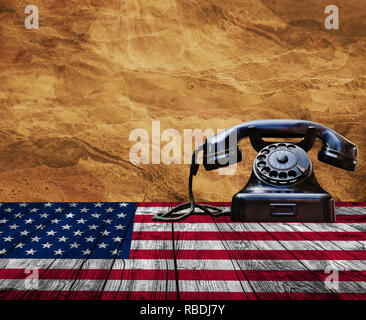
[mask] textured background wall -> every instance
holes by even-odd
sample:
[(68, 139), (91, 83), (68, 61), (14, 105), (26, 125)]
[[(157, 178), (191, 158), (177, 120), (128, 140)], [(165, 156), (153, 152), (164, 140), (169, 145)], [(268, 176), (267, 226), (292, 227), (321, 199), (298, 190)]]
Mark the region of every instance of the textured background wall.
[[(360, 150), (358, 172), (351, 173), (317, 162), (315, 149), (310, 152), (320, 184), (338, 200), (365, 200), (366, 100), (366, 8), (364, 1), (284, 0), (248, 0), (244, 1), (196, 0), (132, 0), (26, 1), (0, 0), (0, 201), (103, 201), (182, 200), (187, 198), (188, 165), (131, 165), (128, 156), (133, 143), (128, 140), (130, 131), (135, 128), (151, 129), (151, 120), (161, 121), (161, 129), (175, 128), (181, 131), (185, 128), (225, 128), (245, 121), (270, 118), (298, 118), (320, 122), (346, 136), (358, 145)], [(216, 173), (200, 171), (193, 186), (198, 200), (230, 201), (232, 195), (244, 185), (248, 178), (255, 153), (246, 140), (242, 142), (246, 160), (240, 163), (236, 176), (220, 176)], [(340, 13), (340, 30), (329, 31), (324, 28), (324, 8), (330, 4), (338, 5)], [(24, 27), (24, 8), (29, 4), (37, 5), (40, 13), (40, 30), (27, 31)]]

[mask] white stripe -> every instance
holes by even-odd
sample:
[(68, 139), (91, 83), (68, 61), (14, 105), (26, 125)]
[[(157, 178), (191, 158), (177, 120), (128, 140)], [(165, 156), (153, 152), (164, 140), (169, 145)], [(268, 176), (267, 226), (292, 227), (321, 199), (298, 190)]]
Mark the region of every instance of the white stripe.
[[(284, 260), (236, 260), (233, 262), (238, 264), (242, 270), (322, 270), (330, 266), (335, 270), (351, 270), (366, 271), (366, 261), (354, 260)], [(82, 267), (82, 269), (110, 269), (114, 259), (93, 259), (87, 260), (83, 265), (83, 261), (76, 259), (52, 260), (54, 259), (0, 259), (0, 269), (23, 269), (28, 268), (33, 269), (30, 267), (41, 269), (78, 269)], [(174, 260), (170, 259), (165, 260), (161, 259), (151, 260), (135, 259), (123, 260), (118, 258), (113, 265), (112, 270), (120, 270), (124, 269), (129, 270), (159, 270), (174, 269)], [(207, 259), (201, 260), (177, 259), (177, 269), (184, 270), (234, 270), (238, 267), (230, 260), (221, 260)]]
[[(228, 246), (232, 250), (365, 250), (366, 246), (366, 241), (338, 241), (334, 242), (328, 241), (277, 241), (244, 240), (240, 241), (234, 240), (228, 240), (223, 243), (219, 240), (175, 240), (175, 246), (177, 250), (226, 250)], [(131, 250), (172, 250), (173, 248), (172, 240), (133, 240), (131, 246)]]
[(366, 215), (366, 207), (336, 207), (335, 210), (336, 214), (343, 215)]
[[(130, 292), (135, 291), (144, 291), (163, 292), (167, 291), (172, 292), (176, 292), (176, 285), (175, 280), (169, 280), (165, 281), (157, 280), (87, 280), (77, 280), (77, 286), (75, 286), (75, 280), (47, 280), (41, 279), (37, 281), (38, 286), (38, 290), (67, 291), (117, 291), (121, 292), (126, 291)], [(7, 279), (0, 282), (0, 290), (28, 290), (26, 281), (17, 279)], [(105, 283), (105, 287), (103, 287)]]
[(150, 259), (145, 260), (141, 259), (91, 259), (86, 261), (78, 259), (4, 259), (0, 259), (0, 275), (1, 273), (1, 269), (24, 269), (26, 268), (33, 269), (107, 269), (114, 268), (112, 269), (143, 270), (159, 270), (174, 269), (174, 262), (171, 258), (167, 260), (159, 259), (154, 260)]
[(135, 215), (153, 215), (153, 213), (158, 212), (166, 212), (171, 209), (169, 208), (171, 207), (138, 207), (135, 213)]
[[(329, 293), (333, 292), (352, 293), (366, 293), (366, 282), (356, 281), (341, 281), (337, 283), (339, 287), (339, 291), (335, 289), (329, 290), (322, 281), (296, 281), (292, 282), (288, 281), (224, 281), (204, 280), (200, 281), (188, 280), (179, 280), (179, 288), (181, 292), (254, 292), (272, 292), (284, 293), (288, 292), (297, 293)], [(175, 280), (169, 280), (165, 281), (157, 280), (79, 280), (77, 286), (74, 286), (74, 280), (38, 280), (38, 290), (69, 291), (98, 291), (127, 292), (140, 291), (145, 292), (149, 291), (158, 292), (176, 292)], [(24, 280), (7, 280), (0, 283), (0, 290), (27, 290), (26, 283)]]
[[(231, 292), (242, 292), (241, 285), (244, 287), (244, 291), (247, 292), (259, 292), (300, 293), (326, 293), (337, 292), (337, 290), (331, 290), (326, 287), (324, 282), (320, 281), (296, 281), (292, 282), (286, 281), (250, 281), (249, 283), (246, 281), (201, 281), (179, 280), (179, 288), (181, 292), (224, 292), (222, 291)], [(366, 293), (366, 282), (356, 281), (348, 282), (338, 282), (339, 288), (339, 293)], [(223, 287), (227, 290), (222, 290)]]

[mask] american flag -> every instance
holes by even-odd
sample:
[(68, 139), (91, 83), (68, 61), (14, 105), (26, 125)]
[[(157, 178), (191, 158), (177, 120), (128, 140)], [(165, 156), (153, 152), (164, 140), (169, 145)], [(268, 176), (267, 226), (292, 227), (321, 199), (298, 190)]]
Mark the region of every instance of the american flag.
[[(167, 211), (177, 203), (4, 203), (0, 205), (0, 299), (226, 299), (366, 299), (366, 203), (337, 203), (337, 223), (232, 223), (229, 216), (214, 217), (196, 214), (180, 222), (155, 222), (151, 220), (153, 213)], [(229, 203), (215, 203), (227, 210)]]

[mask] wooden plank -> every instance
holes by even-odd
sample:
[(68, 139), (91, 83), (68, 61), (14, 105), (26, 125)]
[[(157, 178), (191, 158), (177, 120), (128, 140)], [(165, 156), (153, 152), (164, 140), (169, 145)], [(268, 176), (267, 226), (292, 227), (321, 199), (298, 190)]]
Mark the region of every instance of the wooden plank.
[[(250, 259), (246, 260), (246, 254), (242, 247), (241, 241), (226, 241), (225, 244), (229, 251), (243, 250), (242, 260), (236, 260), (236, 270), (240, 273), (240, 277), (248, 280), (246, 280), (257, 299), (260, 299), (260, 295), (256, 292), (269, 292), (274, 288), (271, 288), (269, 280), (273, 280), (268, 273), (266, 281), (260, 281), (262, 282), (254, 281), (249, 279), (248, 270), (263, 270), (263, 265), (265, 262), (267, 270), (281, 270), (283, 263), (280, 264), (279, 261), (273, 260), (267, 260), (264, 262), (260, 260), (252, 260)], [(294, 257), (294, 260), (286, 260), (285, 265), (290, 269), (295, 269), (299, 267), (299, 263), (302, 267), (302, 269), (310, 272), (312, 271)], [(218, 226), (221, 233), (222, 228), (225, 230), (232, 229), (233, 232), (245, 230), (245, 224), (237, 224), (233, 227), (232, 224), (223, 225), (221, 222)], [(272, 240), (271, 245), (268, 249), (287, 250), (281, 243)], [(283, 290), (284, 293), (291, 293), (294, 288), (296, 289), (296, 283), (285, 288), (289, 291)], [(258, 231), (267, 231), (264, 225), (259, 223), (255, 226)], [(258, 246), (258, 242), (253, 241), (253, 246), (259, 251), (263, 250), (263, 246)], [(292, 227), (288, 226), (285, 231), (292, 231)], [(288, 294), (287, 298), (290, 299), (292, 295)], [(314, 279), (320, 279), (315, 274)]]
[[(195, 292), (195, 298), (199, 300), (200, 293), (213, 292), (229, 292), (233, 291), (242, 293), (244, 298), (248, 298), (245, 292), (248, 291), (248, 286), (242, 283), (238, 277), (232, 281), (207, 281), (208, 276), (205, 272), (213, 269), (222, 268), (226, 268), (231, 265), (231, 269), (235, 269), (235, 261), (223, 260), (210, 260), (209, 255), (206, 259), (199, 259), (195, 260), (194, 264), (188, 264), (186, 260), (182, 259), (177, 259), (177, 275), (179, 283), (179, 290), (184, 294), (188, 292)], [(184, 223), (176, 222), (173, 224), (174, 238), (174, 247), (176, 255), (183, 257), (186, 249), (191, 249), (199, 251), (201, 242), (191, 241), (185, 241), (185, 232), (193, 231), (197, 231), (197, 224), (193, 223)], [(181, 280), (180, 277), (181, 273), (188, 270), (192, 273), (197, 270), (202, 271), (201, 276), (203, 277), (198, 280)], [(225, 239), (221, 241), (211, 241), (209, 245), (213, 250), (227, 250), (225, 246)], [(219, 232), (218, 226), (213, 223), (210, 226), (210, 231)], [(218, 265), (222, 265), (219, 268)]]
[(336, 207), (335, 210), (336, 215), (366, 215), (366, 207)]
[[(62, 295), (64, 299), (68, 297), (68, 296), (65, 297), (64, 291), (71, 291), (73, 287), (77, 282), (77, 276), (79, 271), (84, 265), (86, 260), (85, 258), (75, 259), (69, 259), (64, 255), (62, 259), (46, 259), (47, 261), (42, 262), (42, 269), (39, 275), (40, 278), (42, 278), (45, 272), (51, 268), (56, 262), (59, 269), (67, 268), (69, 269), (73, 269), (73, 276), (75, 279), (67, 281), (62, 281), (58, 280), (53, 282), (42, 281), (38, 283), (48, 283), (44, 289), (50, 290), (50, 296), (52, 293), (52, 297), (57, 298)], [(9, 281), (3, 280), (3, 284), (8, 286), (10, 282), (14, 288), (24, 288), (23, 290), (26, 290), (25, 283), (23, 279)], [(38, 293), (31, 290), (28, 290), (20, 297), (21, 299), (36, 298)], [(89, 227), (87, 224), (83, 225), (78, 229), (86, 235)], [(69, 247), (67, 243), (62, 247), (60, 246), (56, 247), (67, 252), (68, 254)], [(97, 226), (99, 229), (103, 231), (106, 223)], [(80, 240), (79, 236), (74, 235), (73, 237), (76, 241)], [(96, 247), (98, 240), (94, 243), (94, 247), (90, 255)], [(111, 218), (113, 211), (107, 217), (107, 219)], [(65, 214), (63, 211), (60, 215)], [(94, 295), (97, 296), (98, 292)], [(46, 262), (49, 265), (45, 265)], [(93, 295), (91, 298), (95, 298)], [(101, 284), (100, 280), (98, 283)], [(43, 293), (39, 293), (40, 295)]]
[[(346, 250), (358, 250), (360, 249), (358, 241), (328, 241), (316, 241), (302, 242), (306, 249), (313, 250), (318, 250), (318, 254), (322, 255), (323, 250), (342, 250), (345, 256), (349, 257), (354, 260), (354, 255)], [(323, 268), (317, 270), (325, 272), (325, 270), (332, 270), (333, 272), (337, 270), (343, 270), (343, 267), (341, 263), (336, 264), (329, 261), (321, 267)], [(321, 232), (317, 232), (312, 229), (311, 230), (311, 226), (316, 229), (316, 224), (310, 223), (304, 224), (301, 226), (298, 224), (287, 224), (295, 230), (299, 230), (304, 231), (304, 227), (308, 229), (307, 231), (316, 232), (321, 236)], [(311, 271), (316, 270), (315, 265), (319, 265), (318, 260), (308, 260), (304, 265)], [(289, 242), (285, 241), (277, 240), (290, 252), (294, 249), (293, 246), (289, 245)], [(363, 261), (359, 261), (359, 265), (361, 265), (363, 270), (366, 268), (366, 265)], [(346, 274), (343, 276), (345, 280), (351, 280), (350, 276)], [(275, 238), (277, 237), (277, 232), (268, 232)], [(361, 273), (358, 276), (358, 280), (362, 281), (364, 277)], [(319, 275), (313, 271), (314, 277), (319, 278)], [(335, 295), (342, 293), (341, 289), (339, 292), (334, 292)], [(266, 225), (264, 222), (263, 224), (264, 228)], [(338, 244), (342, 242), (342, 245)], [(325, 285), (322, 280), (323, 285)], [(296, 256), (296, 253), (293, 254)]]
[[(43, 261), (38, 260), (34, 261), (31, 259), (22, 259), (23, 265), (23, 269), (35, 270), (40, 268), (47, 269), (53, 263), (54, 259), (46, 259)], [(25, 283), (23, 279), (17, 279), (10, 281), (6, 279), (0, 279), (0, 290), (12, 290), (19, 287), (24, 288), (21, 290), (26, 290)], [(40, 229), (35, 229), (27, 235), (22, 237), (17, 240), (9, 250), (14, 250), (19, 243), (28, 241), (33, 237), (37, 235), (40, 231)], [(52, 215), (42, 222), (42, 226), (46, 226), (51, 223), (52, 220), (61, 217), (62, 214), (65, 214), (62, 212), (57, 212)], [(0, 278), (1, 276), (2, 270), (11, 268), (10, 263), (15, 260), (9, 259), (6, 264), (2, 262), (0, 273)], [(29, 212), (27, 217), (32, 217), (32, 215), (39, 214), (38, 212), (33, 213)], [(19, 296), (20, 300), (26, 293)], [(14, 223), (16, 220), (13, 220)]]
[[(131, 281), (116, 281), (110, 278), (110, 273), (107, 278), (103, 291), (107, 292), (108, 299), (119, 299), (121, 291), (126, 292), (141, 292), (141, 299), (144, 295), (143, 291), (148, 291), (152, 294), (149, 298), (175, 299), (177, 290), (174, 274), (174, 263), (167, 255), (161, 259), (155, 259), (144, 261), (131, 259), (127, 260), (116, 259), (111, 262), (110, 270), (113, 270), (113, 276), (120, 274), (121, 279), (124, 273), (128, 269), (134, 269), (138, 272), (150, 271), (153, 279), (145, 282)], [(148, 207), (138, 207), (134, 216), (139, 215), (151, 214), (156, 211), (161, 212), (167, 212), (172, 206), (161, 206), (161, 203), (155, 203)], [(151, 245), (149, 249), (156, 251), (165, 250), (172, 250), (171, 241), (166, 243), (162, 243), (152, 240)], [(151, 230), (172, 232), (172, 223), (150, 223)], [(132, 240), (131, 249), (132, 247), (136, 250), (140, 250), (143, 243)], [(144, 231), (144, 224), (134, 224), (134, 231)], [(139, 299), (139, 296), (135, 294), (132, 298)]]

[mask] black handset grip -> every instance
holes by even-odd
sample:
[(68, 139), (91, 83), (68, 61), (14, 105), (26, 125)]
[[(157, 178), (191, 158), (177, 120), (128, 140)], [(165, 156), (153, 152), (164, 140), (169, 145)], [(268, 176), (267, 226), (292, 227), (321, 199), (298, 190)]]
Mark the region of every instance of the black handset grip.
[(316, 136), (322, 140), (323, 144), (321, 149), (318, 154), (318, 159), (323, 162), (344, 169), (352, 171), (356, 170), (357, 160), (357, 146), (349, 140), (336, 132), (325, 126), (314, 122), (302, 120), (272, 119), (270, 120), (250, 121), (225, 130), (207, 139), (203, 147), (204, 152), (203, 159), (203, 164), (206, 170), (211, 170), (215, 169), (239, 162), (242, 158), (241, 152), (238, 148), (236, 143), (249, 135), (249, 128), (255, 127), (261, 137), (286, 138), (300, 138), (305, 136), (310, 128), (314, 127), (316, 131)]

